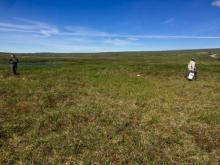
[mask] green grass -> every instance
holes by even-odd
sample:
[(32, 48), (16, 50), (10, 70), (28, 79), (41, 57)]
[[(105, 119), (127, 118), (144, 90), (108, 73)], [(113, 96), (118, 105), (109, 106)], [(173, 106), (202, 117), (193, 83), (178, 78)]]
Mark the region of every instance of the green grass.
[[(143, 53), (139, 52), (127, 53), (108, 53), (78, 56), (62, 55), (53, 56), (49, 55), (19, 55), (20, 61), (25, 63), (19, 66), (20, 75), (16, 77), (10, 76), (7, 61), (8, 56), (0, 55), (0, 164), (220, 164), (220, 158), (220, 60), (210, 58), (207, 52), (190, 51), (188, 52), (157, 52)], [(189, 82), (184, 78), (187, 63), (191, 57), (195, 57), (198, 61), (199, 76), (197, 81)], [(139, 73), (142, 77), (136, 77)]]

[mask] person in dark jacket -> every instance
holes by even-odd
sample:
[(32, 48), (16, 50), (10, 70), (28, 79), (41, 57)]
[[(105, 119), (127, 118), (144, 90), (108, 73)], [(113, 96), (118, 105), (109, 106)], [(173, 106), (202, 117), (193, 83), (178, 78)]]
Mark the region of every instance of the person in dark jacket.
[(9, 63), (11, 67), (11, 71), (13, 75), (17, 75), (18, 74), (17, 71), (17, 66), (19, 62), (19, 60), (14, 56), (16, 55), (12, 54), (10, 60), (9, 58)]

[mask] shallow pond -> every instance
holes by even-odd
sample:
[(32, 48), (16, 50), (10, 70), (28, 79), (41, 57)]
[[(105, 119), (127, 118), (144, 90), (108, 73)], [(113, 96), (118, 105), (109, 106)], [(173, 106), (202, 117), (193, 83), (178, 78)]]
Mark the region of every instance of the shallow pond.
[[(18, 66), (49, 66), (54, 67), (52, 66), (56, 66), (59, 64), (54, 63), (42, 62), (22, 62), (24, 63), (19, 63)], [(3, 66), (7, 66), (8, 65), (9, 67), (9, 64), (6, 64), (0, 63), (0, 67)]]

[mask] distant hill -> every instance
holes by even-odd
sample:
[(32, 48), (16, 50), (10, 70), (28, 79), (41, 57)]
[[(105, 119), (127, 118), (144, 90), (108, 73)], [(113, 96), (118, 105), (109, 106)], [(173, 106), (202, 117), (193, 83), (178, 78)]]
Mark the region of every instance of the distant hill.
[[(112, 52), (108, 52), (86, 53), (64, 53), (48, 52), (30, 53), (16, 53), (14, 54), (21, 55), (27, 55), (27, 56), (31, 55), (42, 56), (40, 55), (53, 56), (68, 56), (70, 55), (79, 56), (98, 55), (114, 55), (118, 54), (123, 55), (123, 54), (127, 55), (135, 53), (140, 55), (142, 54), (146, 54), (151, 53), (149, 54), (156, 53), (158, 54), (163, 53), (186, 53), (199, 52), (203, 52), (216, 53), (220, 52), (220, 48), (211, 48), (209, 49), (195, 49), (177, 50), (173, 50), (155, 51), (136, 51)], [(6, 52), (0, 52), (0, 55), (9, 55), (12, 53)]]

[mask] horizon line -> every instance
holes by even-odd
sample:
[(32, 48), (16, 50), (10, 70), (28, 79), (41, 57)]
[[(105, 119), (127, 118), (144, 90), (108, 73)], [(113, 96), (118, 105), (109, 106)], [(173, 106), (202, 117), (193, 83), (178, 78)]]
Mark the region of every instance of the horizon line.
[(194, 51), (198, 50), (196, 51), (202, 50), (200, 51), (204, 50), (203, 51), (207, 50), (211, 51), (209, 50), (220, 50), (220, 48), (193, 48), (191, 49), (169, 49), (153, 50), (133, 50), (135, 51), (130, 50), (126, 51), (127, 50), (123, 51), (103, 51), (91, 52), (93, 51), (89, 52), (8, 52), (0, 51), (0, 55), (1, 53), (10, 54), (45, 54), (43, 53), (48, 54), (91, 54), (108, 53), (121, 53), (138, 52), (164, 52), (175, 51), (173, 52), (178, 51)]

